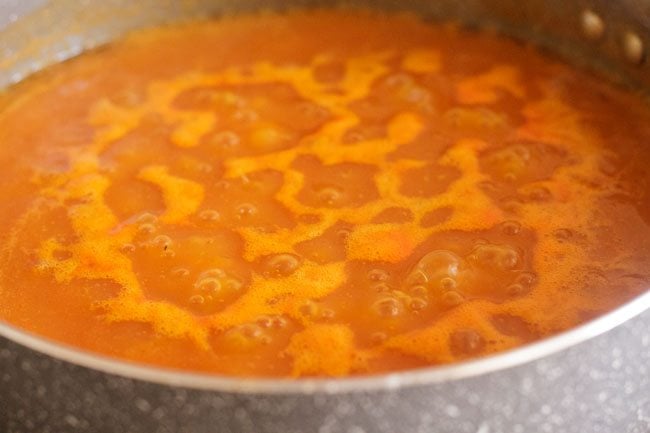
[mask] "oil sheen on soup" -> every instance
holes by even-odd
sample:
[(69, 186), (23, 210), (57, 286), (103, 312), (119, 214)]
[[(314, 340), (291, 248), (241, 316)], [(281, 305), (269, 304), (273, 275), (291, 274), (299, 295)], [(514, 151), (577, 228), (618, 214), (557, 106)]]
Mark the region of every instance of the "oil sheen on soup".
[(340, 376), (378, 373), (454, 362), (510, 349), (570, 328), (606, 312), (646, 291), (650, 281), (650, 109), (638, 98), (512, 40), (426, 23), (412, 16), (359, 11), (323, 10), (240, 16), (142, 31), (101, 49), (56, 66), (7, 91), (0, 99), (1, 240), (0, 275), (0, 319), (38, 335), (113, 357), (160, 366), (238, 376)]

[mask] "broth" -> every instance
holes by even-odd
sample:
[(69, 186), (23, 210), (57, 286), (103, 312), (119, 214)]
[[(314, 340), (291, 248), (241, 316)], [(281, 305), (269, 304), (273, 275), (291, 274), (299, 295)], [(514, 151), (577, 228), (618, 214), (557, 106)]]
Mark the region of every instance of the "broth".
[(0, 270), (0, 319), (49, 338), (117, 358), (173, 368), (242, 376), (339, 376), (385, 372), (447, 363), (506, 350), (563, 331), (612, 309), (648, 289), (650, 278), (650, 146), (650, 110), (640, 99), (512, 40), (424, 22), (413, 16), (363, 11), (322, 10), (241, 16), (140, 31), (110, 45), (51, 68), (7, 91), (0, 99), (0, 143), (2, 251)]

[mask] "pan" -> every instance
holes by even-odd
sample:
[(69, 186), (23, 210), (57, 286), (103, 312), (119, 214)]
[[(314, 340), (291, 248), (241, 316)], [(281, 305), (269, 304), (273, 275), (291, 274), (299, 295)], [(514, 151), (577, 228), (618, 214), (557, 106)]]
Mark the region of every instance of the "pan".
[[(539, 342), (493, 356), (450, 365), (375, 376), (339, 379), (242, 379), (180, 372), (117, 361), (47, 340), (0, 322), (0, 431), (11, 433), (44, 432), (152, 433), (157, 432), (214, 433), (370, 433), (447, 432), (451, 433), (606, 432), (650, 433), (650, 291), (623, 306), (584, 325)], [(349, 2), (345, 5), (412, 11), (435, 21), (457, 21), (469, 27), (495, 29), (512, 37), (532, 42), (576, 64), (647, 96), (650, 88), (650, 2), (639, 0), (371, 0)], [(81, 1), (5, 0), (0, 3), (0, 88), (9, 85), (44, 67), (100, 45), (136, 28), (234, 12), (332, 5), (328, 1), (198, 0), (87, 0)]]

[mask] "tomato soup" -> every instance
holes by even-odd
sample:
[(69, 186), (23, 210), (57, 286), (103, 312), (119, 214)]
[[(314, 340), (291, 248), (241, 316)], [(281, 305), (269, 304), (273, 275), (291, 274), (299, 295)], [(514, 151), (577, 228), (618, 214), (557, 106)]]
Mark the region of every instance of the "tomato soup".
[(0, 99), (1, 242), (0, 281), (0, 319), (44, 337), (116, 358), (160, 366), (225, 375), (291, 377), (371, 374), (454, 362), (510, 349), (576, 326), (646, 291), (650, 282), (650, 111), (639, 97), (612, 86), (519, 43), (497, 36), (426, 23), (413, 16), (363, 11), (323, 10), (238, 16), (141, 31), (105, 47), (53, 67), (8, 90)]

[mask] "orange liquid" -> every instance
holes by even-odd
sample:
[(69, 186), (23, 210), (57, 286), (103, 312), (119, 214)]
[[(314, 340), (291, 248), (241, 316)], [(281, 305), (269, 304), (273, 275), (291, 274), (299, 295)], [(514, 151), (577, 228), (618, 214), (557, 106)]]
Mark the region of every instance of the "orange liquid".
[(10, 90), (0, 100), (0, 143), (2, 251), (0, 270), (0, 318), (35, 333), (82, 348), (123, 359), (176, 368), (246, 376), (337, 376), (383, 372), (446, 363), (505, 350), (565, 330), (615, 307), (647, 289), (650, 280), (649, 111), (641, 100), (510, 40), (422, 23), (413, 16), (389, 16), (367, 12), (320, 11), (247, 16), (144, 31), (55, 67)]

